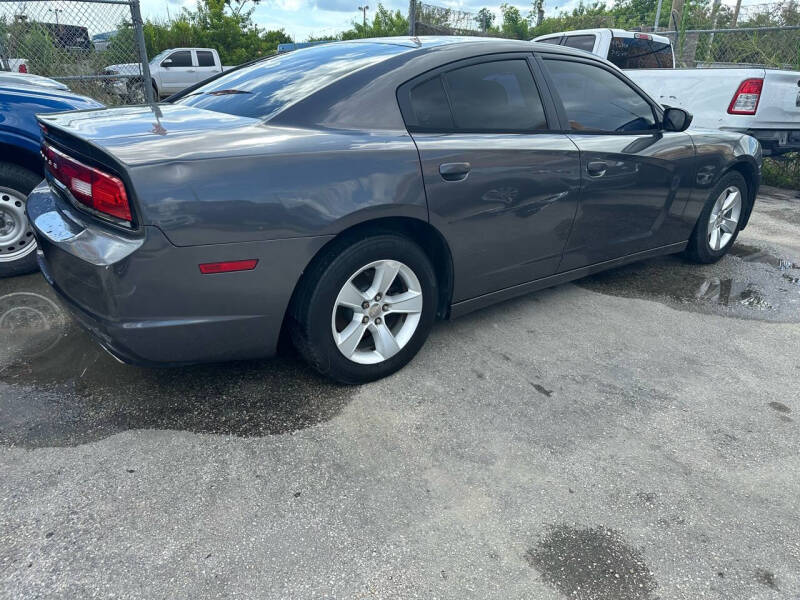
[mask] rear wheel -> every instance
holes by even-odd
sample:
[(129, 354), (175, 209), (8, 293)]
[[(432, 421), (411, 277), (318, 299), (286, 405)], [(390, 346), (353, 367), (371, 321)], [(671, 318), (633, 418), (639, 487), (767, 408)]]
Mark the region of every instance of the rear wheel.
[(309, 270), (293, 302), (290, 314), (292, 339), (300, 354), (319, 372), (338, 381), (351, 384), (367, 382), (389, 375), (406, 365), (423, 345), (435, 320), (437, 288), (433, 267), (424, 252), (410, 239), (394, 234), (382, 234), (357, 241), (338, 243)]
[(737, 172), (730, 172), (723, 176), (719, 183), (713, 188), (701, 213), (686, 250), (686, 254), (691, 260), (701, 263), (712, 263), (717, 261), (729, 251), (738, 235), (747, 197), (747, 185), (743, 176)]
[(41, 180), (42, 176), (15, 164), (0, 162), (0, 277), (12, 276), (35, 271), (37, 267), (35, 252), (36, 242), (25, 212), (25, 204), (28, 195)]

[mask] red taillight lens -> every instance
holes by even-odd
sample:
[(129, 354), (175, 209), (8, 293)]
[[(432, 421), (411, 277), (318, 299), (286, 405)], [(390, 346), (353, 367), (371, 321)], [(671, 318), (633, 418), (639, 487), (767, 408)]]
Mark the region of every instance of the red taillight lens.
[(255, 259), (250, 259), (246, 260), (230, 261), (200, 264), (199, 268), (202, 274), (211, 274), (228, 272), (254, 270), (259, 260)]
[(132, 217), (124, 184), (120, 179), (71, 158), (47, 144), (43, 144), (42, 149), (48, 171), (71, 192), (75, 199), (84, 205), (98, 212), (126, 222), (130, 224)]
[(26, 73), (28, 72), (27, 65), (23, 63), (20, 63), (18, 67), (18, 72), (22, 73)]
[(763, 79), (759, 78), (745, 80), (740, 84), (730, 104), (727, 112), (730, 114), (751, 115), (755, 114), (757, 109), (763, 86)]

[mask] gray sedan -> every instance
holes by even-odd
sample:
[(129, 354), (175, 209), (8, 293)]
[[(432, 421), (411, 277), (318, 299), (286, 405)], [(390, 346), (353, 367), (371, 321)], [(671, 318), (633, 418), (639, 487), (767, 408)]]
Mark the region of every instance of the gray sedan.
[(27, 212), (36, 234), (42, 271), (67, 306), (106, 349), (124, 361), (154, 364), (231, 360), (271, 355), (284, 331), (314, 368), (340, 382), (357, 383), (385, 376), (404, 366), (419, 351), (436, 319), (453, 317), (512, 297), (646, 257), (681, 252), (694, 262), (715, 262), (729, 250), (752, 211), (760, 177), (760, 147), (752, 137), (715, 131), (686, 131), (692, 117), (681, 110), (659, 106), (610, 63), (568, 48), (517, 41), (467, 38), (389, 38), (326, 44), (259, 61), (218, 76), (161, 104), (41, 116), (48, 178), (27, 199)]

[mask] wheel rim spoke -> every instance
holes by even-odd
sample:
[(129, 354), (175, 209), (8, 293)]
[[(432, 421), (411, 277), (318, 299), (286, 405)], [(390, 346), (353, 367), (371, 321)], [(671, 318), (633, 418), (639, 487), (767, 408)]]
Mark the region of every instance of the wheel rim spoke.
[(720, 233), (719, 228), (713, 228), (710, 236), (709, 243), (712, 249), (717, 250), (719, 249), (719, 245)]
[(363, 302), (367, 301), (367, 296), (363, 293), (354, 285), (352, 281), (348, 281), (338, 296), (338, 304), (357, 311), (361, 311)]
[(395, 279), (400, 269), (401, 263), (394, 261), (383, 261), (375, 267), (375, 271), (373, 281), (370, 287), (365, 294), (371, 299), (379, 293), (385, 296)]
[(726, 197), (724, 199), (722, 206), (722, 212), (725, 213), (729, 212), (735, 205), (739, 203), (740, 194), (737, 188), (733, 190), (730, 190)]
[(372, 324), (369, 326), (375, 345), (376, 352), (385, 360), (399, 352), (400, 348), (394, 336), (387, 326), (383, 322), (378, 325)]
[(420, 292), (410, 290), (404, 293), (387, 297), (387, 301), (389, 305), (388, 314), (395, 313), (405, 313), (412, 314), (421, 312), (423, 307), (423, 300)]
[(342, 353), (349, 358), (354, 354), (359, 343), (360, 343), (367, 328), (362, 322), (360, 315), (354, 315), (353, 319), (342, 332), (338, 334), (337, 345)]
[(735, 231), (737, 225), (737, 221), (729, 218), (723, 218), (721, 222), (721, 229), (725, 232), (732, 235)]

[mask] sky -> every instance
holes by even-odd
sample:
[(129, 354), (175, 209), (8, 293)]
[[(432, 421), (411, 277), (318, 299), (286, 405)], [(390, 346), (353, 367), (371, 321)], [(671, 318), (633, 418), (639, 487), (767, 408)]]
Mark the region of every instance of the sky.
[[(377, 0), (262, 0), (254, 12), (253, 19), (261, 27), (272, 29), (282, 29), (296, 41), (304, 41), (310, 36), (332, 35), (351, 27), (353, 20), (361, 20), (362, 14), (357, 8), (368, 2), (370, 8), (367, 12), (367, 19), (371, 20), (378, 5)], [(193, 7), (196, 0), (140, 0), (144, 17), (167, 17), (168, 13), (173, 16), (179, 12), (182, 6)], [(497, 20), (500, 20), (499, 5), (475, 0), (439, 0), (430, 3), (475, 13), (484, 6), (492, 8), (497, 14)], [(388, 9), (399, 10), (405, 15), (408, 11), (408, 2), (404, 0), (383, 0), (382, 4)], [(578, 0), (562, 0), (558, 5), (552, 2), (546, 3), (547, 13), (577, 5)], [(527, 15), (530, 9), (530, 4), (521, 4), (517, 6), (523, 15)]]

